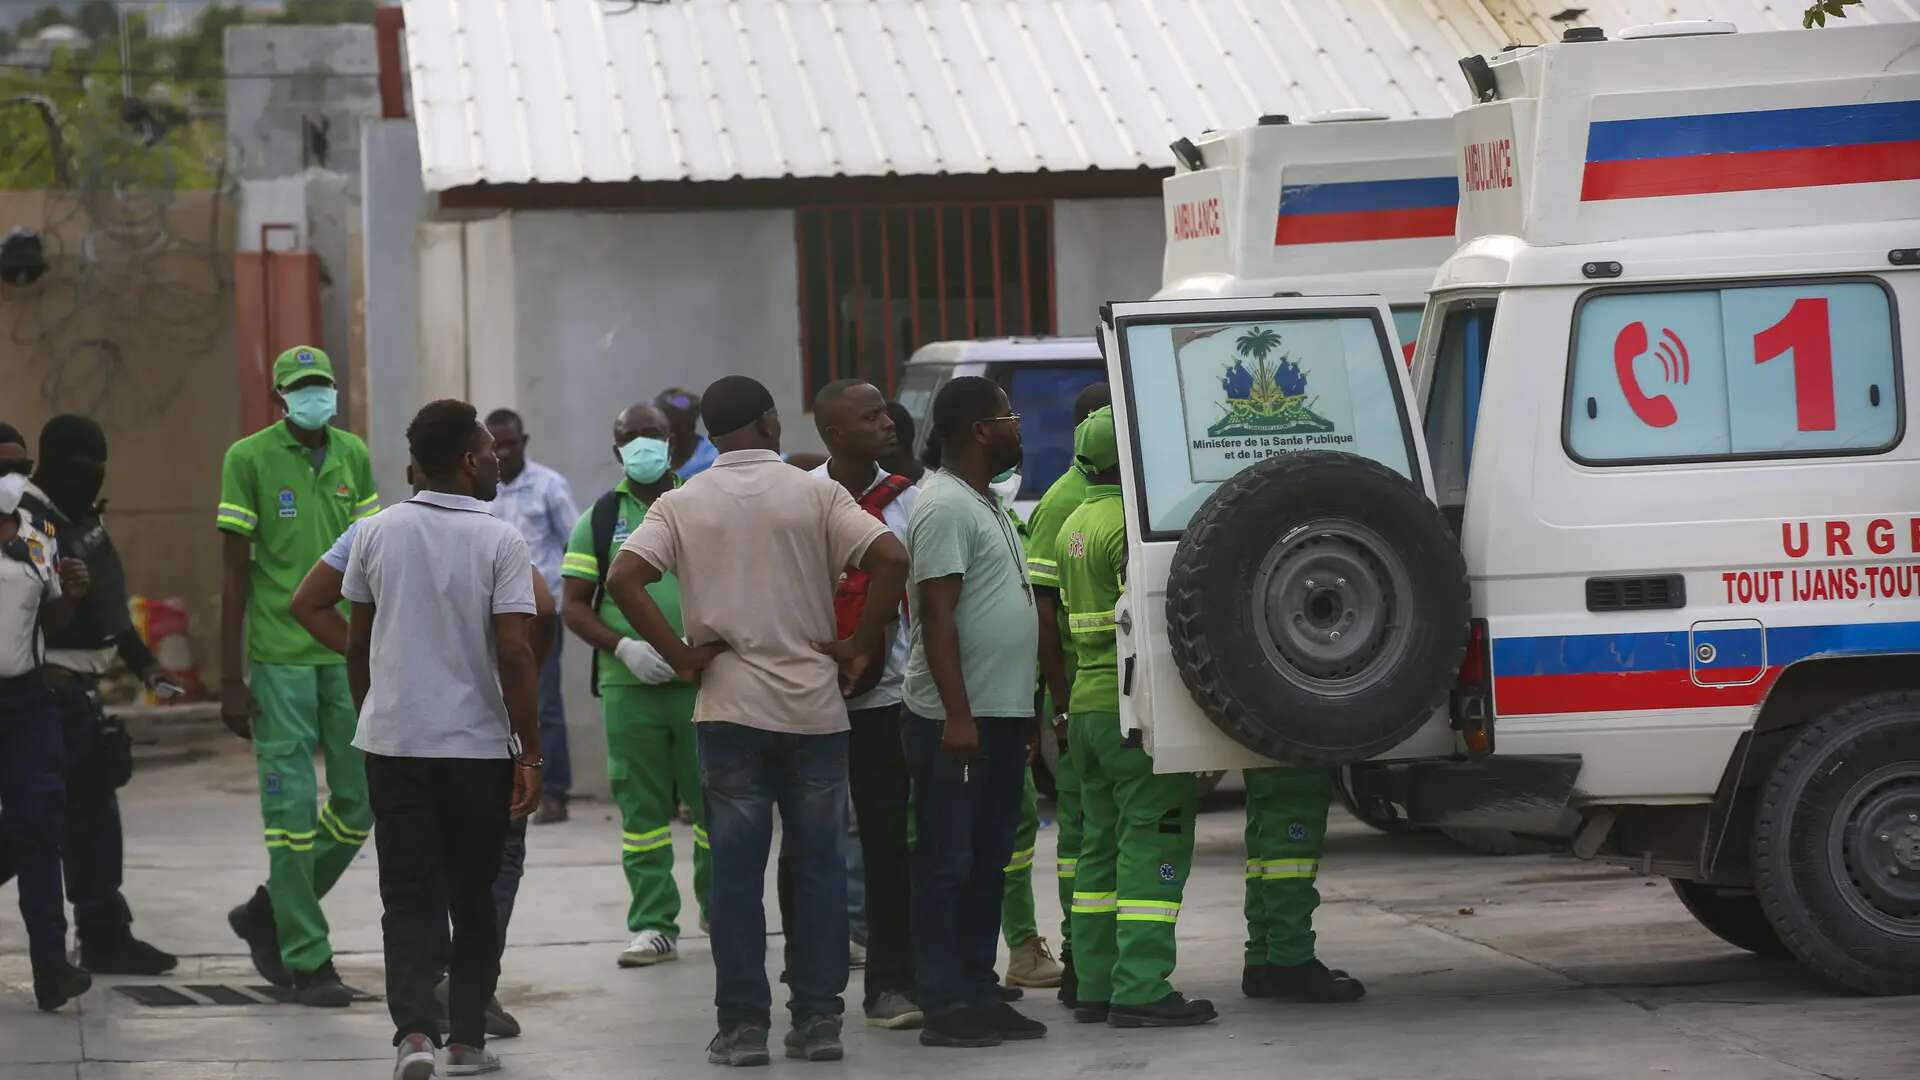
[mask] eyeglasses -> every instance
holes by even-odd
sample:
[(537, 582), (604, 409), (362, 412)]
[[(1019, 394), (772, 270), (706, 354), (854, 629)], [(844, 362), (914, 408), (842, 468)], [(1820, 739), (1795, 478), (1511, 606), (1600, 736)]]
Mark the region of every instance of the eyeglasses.
[(1017, 413), (1011, 413), (1006, 415), (987, 418), (983, 418), (980, 422), (1013, 422), (1018, 423), (1021, 419), (1021, 415)]

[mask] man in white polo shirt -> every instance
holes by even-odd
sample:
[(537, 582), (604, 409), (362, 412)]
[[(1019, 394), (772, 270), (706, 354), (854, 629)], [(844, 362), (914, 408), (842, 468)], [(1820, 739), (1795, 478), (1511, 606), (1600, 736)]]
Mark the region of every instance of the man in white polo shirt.
[(445, 1076), (497, 1071), (499, 1060), (485, 1048), (485, 1011), (500, 974), (493, 889), (509, 819), (530, 815), (541, 795), (536, 663), (527, 633), (534, 606), (528, 544), (512, 526), (488, 513), (500, 470), (491, 435), (468, 403), (442, 399), (420, 409), (406, 431), (420, 490), (413, 498), (365, 521), (351, 552), (341, 591), (351, 603), (347, 659), (349, 687), (360, 713), (353, 745), (364, 752), (379, 860), (388, 1004), (395, 1026), (396, 1080), (430, 1080), (439, 1033), (433, 990), (439, 975), (434, 941), (438, 888), (443, 888), (453, 932), (448, 966), (450, 1035)]
[[(844, 860), (848, 716), (842, 692), (855, 686), (883, 645), (905, 587), (906, 548), (837, 483), (796, 471), (779, 457), (780, 422), (766, 387), (749, 378), (729, 375), (707, 388), (701, 415), (720, 453), (712, 467), (657, 500), (614, 558), (606, 587), (639, 636), (682, 676), (701, 682), (694, 713), (714, 870), (710, 905), (719, 1033), (709, 1045), (709, 1062), (735, 1066), (766, 1064), (771, 995), (765, 971), (763, 885), (775, 804), (780, 808), (785, 853), (793, 859), (796, 922), (789, 974), (793, 1027), (786, 1039), (787, 1056), (816, 1061), (841, 1058), (840, 1026), (848, 963)], [(835, 582), (849, 568), (871, 574), (867, 602), (854, 635), (836, 641)], [(679, 580), (686, 642), (677, 635), (645, 588), (668, 572)]]

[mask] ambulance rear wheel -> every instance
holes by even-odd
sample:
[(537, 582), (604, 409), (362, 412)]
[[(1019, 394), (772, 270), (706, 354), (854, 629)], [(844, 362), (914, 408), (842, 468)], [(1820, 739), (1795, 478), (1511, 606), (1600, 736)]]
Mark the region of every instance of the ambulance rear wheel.
[(1440, 512), (1421, 489), (1387, 467), (1355, 455), (1307, 450), (1274, 457), (1248, 467), (1217, 488), (1190, 521), (1171, 561), (1167, 586), (1168, 631), (1173, 657), (1187, 689), (1212, 722), (1242, 745), (1271, 759), (1302, 765), (1340, 765), (1367, 759), (1402, 742), (1431, 718), (1455, 679), (1467, 643), (1468, 593), (1461, 551)]
[(1904, 691), (1865, 696), (1833, 709), (1806, 726), (1784, 752), (1760, 790), (1751, 843), (1756, 895), (1769, 923), (1792, 956), (1820, 978), (1846, 989), (1869, 994), (1920, 994), (1920, 692)]
[(1670, 884), (1687, 911), (1706, 929), (1730, 945), (1768, 958), (1789, 959), (1790, 955), (1767, 919), (1756, 896), (1750, 892), (1736, 892), (1704, 883), (1671, 879)]

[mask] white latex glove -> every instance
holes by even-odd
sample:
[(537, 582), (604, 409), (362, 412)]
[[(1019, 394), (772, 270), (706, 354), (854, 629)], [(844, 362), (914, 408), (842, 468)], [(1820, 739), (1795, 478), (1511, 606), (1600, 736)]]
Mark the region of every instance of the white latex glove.
[(676, 677), (673, 669), (651, 645), (639, 638), (624, 638), (615, 649), (616, 658), (645, 685), (661, 685), (671, 681)]

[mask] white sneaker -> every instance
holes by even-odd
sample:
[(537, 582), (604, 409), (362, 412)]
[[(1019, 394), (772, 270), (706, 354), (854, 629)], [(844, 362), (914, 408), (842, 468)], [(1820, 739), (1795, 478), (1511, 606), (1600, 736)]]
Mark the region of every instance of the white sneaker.
[(403, 1039), (398, 1047), (395, 1067), (393, 1073), (393, 1080), (433, 1080), (436, 1061), (434, 1045), (425, 1034), (412, 1034)]
[(448, 1077), (480, 1075), (501, 1071), (502, 1061), (491, 1051), (484, 1048), (475, 1048), (456, 1043), (449, 1043), (446, 1049), (446, 1064), (443, 1074)]
[(650, 929), (636, 934), (618, 959), (618, 967), (627, 968), (651, 966), (679, 959), (675, 940), (661, 931)]
[(849, 940), (849, 967), (855, 969), (864, 969), (867, 963), (867, 949), (858, 942)]

